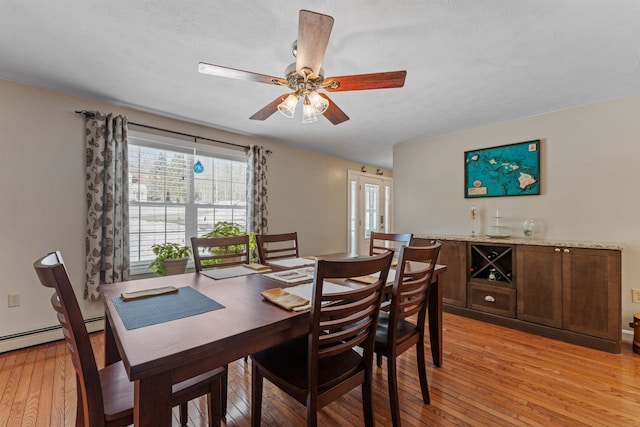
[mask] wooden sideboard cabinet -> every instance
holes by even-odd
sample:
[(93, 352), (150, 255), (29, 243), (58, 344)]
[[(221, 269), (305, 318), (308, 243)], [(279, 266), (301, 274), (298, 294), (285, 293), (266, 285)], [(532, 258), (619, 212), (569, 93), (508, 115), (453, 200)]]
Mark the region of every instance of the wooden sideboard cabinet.
[(467, 307), (471, 309), (499, 315), (512, 318), (516, 318), (516, 290), (513, 273), (515, 261), (515, 245), (494, 243), (490, 244), (469, 242), (467, 248), (469, 264), (467, 286)]
[(558, 328), (562, 327), (563, 286), (562, 275), (562, 254), (560, 248), (547, 246), (523, 246), (518, 247), (516, 268), (517, 272), (517, 315), (519, 319)]
[(621, 246), (604, 244), (572, 244), (567, 242), (531, 241), (520, 239), (456, 238), (428, 237), (417, 236), (412, 243), (419, 246), (429, 245), (439, 240), (443, 243), (439, 262), (448, 266), (447, 272), (443, 277), (443, 301), (445, 311), (585, 346), (615, 353), (620, 353), (621, 337)]
[[(442, 244), (438, 260), (439, 264), (447, 265), (447, 272), (440, 279), (442, 284), (443, 298), (443, 303), (455, 306), (466, 307), (467, 303), (467, 278), (466, 274), (467, 266), (466, 256), (467, 252), (466, 246), (466, 242), (462, 241), (441, 240)], [(429, 246), (435, 244), (437, 240), (417, 238), (413, 238), (411, 244), (415, 246)]]
[(621, 252), (612, 250), (565, 247), (547, 247), (522, 245), (518, 247), (517, 258), (518, 282), (518, 318), (609, 340), (618, 340), (621, 332), (620, 308), (621, 276)]

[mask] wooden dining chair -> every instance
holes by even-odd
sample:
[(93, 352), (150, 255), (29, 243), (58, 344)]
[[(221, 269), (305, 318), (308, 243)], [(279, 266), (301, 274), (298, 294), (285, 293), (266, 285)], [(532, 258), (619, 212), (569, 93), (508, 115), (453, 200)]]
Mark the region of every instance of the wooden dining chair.
[[(256, 353), (252, 355), (252, 393), (251, 412), (252, 426), (259, 427), (261, 418), (263, 378), (267, 379), (299, 402), (307, 407), (307, 426), (317, 426), (317, 411), (359, 385), (362, 387), (362, 401), (365, 425), (372, 427), (374, 423), (372, 385), (373, 348), (379, 308), (393, 253), (389, 252), (375, 257), (346, 260), (317, 260), (316, 264), (310, 315), (310, 332), (306, 335)], [(367, 275), (379, 273), (378, 280), (368, 285), (359, 285), (350, 291), (323, 295), (323, 288), (326, 279), (341, 279)], [(355, 350), (358, 345), (363, 348), (362, 354)]]
[(221, 267), (226, 267), (236, 265), (247, 264), (250, 262), (249, 235), (243, 235), (241, 236), (222, 237), (206, 238), (192, 237), (191, 242), (194, 261), (196, 272), (206, 269)]
[(389, 395), (393, 426), (397, 427), (401, 426), (397, 380), (396, 358), (402, 353), (415, 346), (416, 350), (418, 373), (423, 401), (428, 404), (430, 400), (426, 372), (425, 345), (425, 329), (427, 307), (430, 287), (441, 244), (441, 242), (429, 247), (400, 247), (399, 259), (394, 280), (390, 306), (388, 312), (382, 311), (379, 317), (374, 349), (378, 367), (382, 365), (382, 356), (387, 357), (387, 371)]
[[(127, 426), (133, 424), (134, 384), (129, 381), (122, 361), (111, 364), (102, 369), (98, 369), (88, 333), (76, 298), (60, 253), (53, 252), (36, 261), (33, 266), (42, 285), (55, 290), (51, 298), (51, 302), (63, 331), (76, 373), (77, 399), (76, 426), (97, 427), (112, 427)], [(210, 426), (220, 426), (224, 406), (221, 400), (221, 380), (226, 368), (219, 368), (173, 385), (172, 406), (180, 406), (180, 425), (187, 425), (187, 402), (200, 396), (207, 395), (208, 407), (208, 421)]]
[(287, 258), (295, 258), (299, 257), (297, 232), (288, 233), (264, 235), (256, 235), (256, 240), (260, 262), (267, 265), (269, 261)]
[[(389, 250), (394, 252), (394, 259), (392, 262), (392, 267), (397, 264), (399, 248), (403, 246), (409, 246), (413, 235), (412, 233), (390, 233), (374, 232), (372, 231), (370, 235), (369, 244), (370, 242), (369, 255), (375, 255)], [(382, 311), (389, 311), (389, 306), (388, 301), (384, 301), (382, 305)]]
[(376, 232), (371, 231), (369, 240), (370, 246), (369, 255), (375, 255), (388, 250), (395, 252), (395, 257), (401, 246), (409, 246), (413, 235), (412, 233), (404, 233), (400, 234)]

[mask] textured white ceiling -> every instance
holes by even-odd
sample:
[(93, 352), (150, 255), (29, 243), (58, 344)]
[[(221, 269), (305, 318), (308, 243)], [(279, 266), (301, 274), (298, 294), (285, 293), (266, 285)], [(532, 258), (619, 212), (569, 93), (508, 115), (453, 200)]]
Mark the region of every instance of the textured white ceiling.
[[(393, 0), (308, 1), (210, 0), (0, 0), (0, 78), (6, 79), (135, 108), (235, 132), (263, 137), (282, 143), (375, 166), (392, 167), (392, 145), (509, 120), (640, 93), (640, 0)], [(286, 66), (294, 61), (289, 48), (297, 36), (298, 12), (302, 8), (331, 15), (336, 19), (323, 65), (326, 76), (367, 73), (407, 69), (405, 88), (332, 93), (331, 98), (351, 119), (335, 127), (325, 119), (310, 125), (300, 124), (301, 112), (292, 120), (276, 114), (264, 122), (249, 120), (250, 116), (286, 90), (276, 86), (198, 74), (196, 65), (201, 61), (281, 77)]]

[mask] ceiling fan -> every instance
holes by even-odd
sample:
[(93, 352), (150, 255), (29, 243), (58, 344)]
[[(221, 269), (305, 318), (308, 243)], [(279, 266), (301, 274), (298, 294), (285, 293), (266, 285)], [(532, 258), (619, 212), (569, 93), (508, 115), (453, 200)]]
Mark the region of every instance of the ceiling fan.
[(300, 9), (299, 18), (298, 40), (293, 44), (293, 53), (297, 60), (285, 69), (285, 78), (281, 78), (202, 62), (199, 63), (199, 72), (212, 75), (288, 87), (294, 92), (281, 95), (249, 118), (255, 120), (266, 120), (277, 110), (287, 117), (293, 118), (298, 101), (303, 101), (303, 123), (315, 122), (318, 114), (323, 114), (334, 126), (350, 119), (325, 93), (318, 93), (320, 89), (333, 92), (403, 87), (406, 75), (406, 70), (399, 71), (332, 77), (325, 78), (321, 66), (328, 43), (334, 20), (331, 16)]

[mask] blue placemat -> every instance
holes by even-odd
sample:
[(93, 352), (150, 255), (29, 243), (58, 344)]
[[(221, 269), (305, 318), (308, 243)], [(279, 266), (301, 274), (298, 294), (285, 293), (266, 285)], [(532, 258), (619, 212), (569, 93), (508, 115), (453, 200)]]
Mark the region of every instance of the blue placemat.
[(124, 302), (119, 296), (112, 297), (112, 301), (126, 329), (130, 330), (183, 318), (223, 308), (225, 307), (194, 289), (188, 286), (186, 287), (181, 287), (177, 293), (157, 296)]

